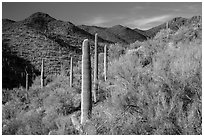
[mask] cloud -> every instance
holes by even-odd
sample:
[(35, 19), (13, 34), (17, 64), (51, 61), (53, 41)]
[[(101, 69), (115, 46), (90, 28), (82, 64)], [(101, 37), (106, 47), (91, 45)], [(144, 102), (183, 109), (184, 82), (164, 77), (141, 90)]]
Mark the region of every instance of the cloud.
[(148, 24), (158, 22), (164, 22), (172, 16), (170, 15), (161, 15), (163, 16), (158, 16), (147, 18), (138, 19), (137, 21), (137, 19), (132, 22), (132, 23), (140, 25)]
[(164, 22), (173, 17), (171, 16), (173, 15), (162, 15), (160, 16), (156, 16), (147, 18), (135, 19), (131, 19), (127, 21), (126, 22), (125, 24), (130, 26), (135, 27), (142, 29), (147, 29), (152, 27), (156, 25), (156, 24), (160, 25), (159, 24)]
[(124, 16), (120, 15), (110, 15), (108, 16), (100, 16), (92, 17), (87, 20), (81, 23), (89, 25), (101, 26), (104, 26), (112, 22), (113, 22), (124, 19)]
[(105, 23), (109, 22), (109, 20), (103, 17), (95, 17), (91, 19), (90, 19), (87, 21), (85, 21), (85, 24), (94, 25), (103, 25)]

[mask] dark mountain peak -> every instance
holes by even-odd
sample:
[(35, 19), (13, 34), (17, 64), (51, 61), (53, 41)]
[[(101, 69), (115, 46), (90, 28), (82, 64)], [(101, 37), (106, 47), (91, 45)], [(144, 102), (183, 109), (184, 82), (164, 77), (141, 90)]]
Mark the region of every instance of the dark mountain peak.
[(45, 13), (39, 12), (37, 12), (33, 14), (24, 20), (23, 21), (24, 24), (35, 24), (42, 25), (46, 23), (47, 25), (47, 23), (55, 20), (57, 19), (55, 19), (49, 15)]
[(78, 27), (88, 32), (93, 35), (96, 35), (94, 34), (98, 33), (98, 36), (104, 39), (112, 42), (115, 43), (119, 42), (120, 43), (127, 43), (127, 42), (119, 37), (113, 33), (109, 31), (108, 32), (109, 28), (96, 26), (80, 25)]
[(131, 31), (135, 31), (125, 26), (120, 25), (116, 25), (114, 26), (113, 26), (107, 29), (109, 30), (118, 32)]
[(142, 34), (127, 27), (120, 25), (116, 25), (114, 26), (109, 28), (106, 30), (118, 36), (123, 39), (128, 43), (132, 43), (138, 40), (141, 41), (146, 40), (146, 37)]
[(35, 13), (34, 13), (30, 16), (27, 18), (31, 19), (42, 18), (48, 21), (51, 21), (56, 20), (48, 14), (46, 13), (41, 12), (37, 12)]
[(47, 24), (52, 21), (53, 21), (57, 20), (53, 18), (49, 15), (45, 13), (41, 12), (37, 12), (33, 14), (24, 20), (20, 22), (22, 22), (22, 23), (28, 26), (36, 29), (37, 30), (42, 30), (40, 31), (45, 30), (47, 29)]

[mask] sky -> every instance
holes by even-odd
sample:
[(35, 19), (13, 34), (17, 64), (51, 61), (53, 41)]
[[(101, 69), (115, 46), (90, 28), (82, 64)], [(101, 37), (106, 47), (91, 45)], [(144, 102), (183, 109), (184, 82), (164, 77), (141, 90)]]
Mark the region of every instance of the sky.
[(71, 2), (2, 2), (2, 18), (6, 18), (18, 21), (22, 20), (28, 17), (32, 14), (36, 12), (43, 12), (48, 14), (52, 17), (56, 19), (65, 21), (69, 21), (77, 25), (91, 25), (105, 27), (110, 27), (116, 25), (121, 25), (129, 27), (133, 29), (136, 28), (146, 30), (170, 20), (175, 17), (182, 17), (189, 18), (196, 15), (202, 15), (202, 3), (200, 2), (139, 2), (80, 2), (75, 2), (77, 3)]

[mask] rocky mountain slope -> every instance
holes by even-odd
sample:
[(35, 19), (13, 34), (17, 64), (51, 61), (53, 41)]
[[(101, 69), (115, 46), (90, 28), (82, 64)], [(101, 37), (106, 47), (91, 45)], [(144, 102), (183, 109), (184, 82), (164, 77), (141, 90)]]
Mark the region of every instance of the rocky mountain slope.
[[(65, 69), (65, 70), (69, 69), (69, 61), (71, 56), (75, 57), (74, 58), (74, 62), (80, 61), (81, 49), (81, 45), (83, 40), (87, 38), (89, 39), (91, 45), (92, 53), (93, 55), (94, 39), (94, 34), (98, 33), (99, 48), (99, 52), (103, 50), (104, 44), (121, 43), (126, 44), (133, 43), (138, 40), (139, 41), (144, 41), (148, 37), (152, 37), (158, 32), (165, 27), (165, 23), (158, 26), (145, 31), (137, 29), (132, 29), (119, 25), (107, 28), (94, 26), (89, 26), (83, 25), (77, 26), (70, 22), (66, 21), (57, 20), (45, 13), (38, 12), (33, 14), (27, 18), (21, 21), (15, 21), (8, 19), (2, 19), (2, 57), (3, 82), (3, 87), (7, 88), (16, 86), (16, 84), (11, 84), (21, 81), (20, 84), (23, 85), (25, 84), (25, 74), (26, 70), (32, 77), (31, 82), (35, 75), (39, 75), (41, 64), (42, 57), (45, 59), (45, 75), (54, 74), (60, 73), (62, 65)], [(171, 29), (178, 29), (178, 27), (182, 25), (186, 25), (192, 23), (198, 23), (196, 22), (202, 18), (199, 16), (195, 16), (190, 19), (178, 18), (172, 19), (169, 23)]]
[(98, 33), (98, 36), (106, 40), (111, 41), (115, 43), (127, 43), (126, 40), (125, 40), (121, 38), (115, 34), (107, 30), (107, 28), (95, 26), (79, 25), (81, 26), (77, 26), (84, 30), (92, 34)]
[[(79, 56), (81, 55), (81, 45), (83, 40), (87, 38), (89, 39), (92, 49), (94, 45), (94, 35), (91, 34), (79, 28), (70, 22), (66, 22), (54, 19), (47, 14), (39, 12), (33, 14), (29, 17), (24, 20), (16, 22), (11, 20), (5, 19), (2, 20), (2, 36), (3, 58), (3, 64), (2, 62), (4, 78), (3, 83), (9, 83), (4, 87), (9, 87), (10, 83), (8, 81), (21, 81), (18, 77), (25, 77), (25, 68), (27, 68), (28, 73), (32, 76), (34, 71), (36, 76), (38, 71), (40, 71), (41, 61), (43, 57), (45, 60), (45, 71), (46, 75), (56, 73), (60, 73), (62, 65), (67, 69), (69, 65), (70, 56), (74, 56), (74, 60), (80, 60)], [(106, 43), (110, 44), (111, 42), (103, 39), (99, 37), (98, 39), (100, 47), (101, 46)], [(11, 73), (13, 76), (13, 80), (9, 80), (9, 76)], [(19, 62), (19, 60), (25, 60), (23, 65), (19, 65), (23, 62)], [(24, 80), (19, 84), (24, 85)], [(98, 49), (102, 50), (103, 46)], [(16, 62), (14, 63), (7, 63), (9, 62)]]
[(121, 25), (117, 25), (107, 28), (94, 26), (80, 25), (79, 27), (92, 34), (98, 33), (98, 35), (102, 38), (106, 40), (111, 41), (115, 43), (122, 43), (129, 44), (134, 42), (138, 40), (138, 41), (142, 41), (146, 40), (146, 37), (138, 31), (135, 31), (127, 27), (125, 27)]
[(108, 31), (113, 33), (121, 38), (125, 39), (126, 42), (131, 43), (132, 43), (138, 40), (138, 41), (142, 41), (146, 40), (146, 37), (143, 35), (127, 27), (125, 27), (121, 25), (116, 25), (114, 26), (113, 26), (107, 29)]

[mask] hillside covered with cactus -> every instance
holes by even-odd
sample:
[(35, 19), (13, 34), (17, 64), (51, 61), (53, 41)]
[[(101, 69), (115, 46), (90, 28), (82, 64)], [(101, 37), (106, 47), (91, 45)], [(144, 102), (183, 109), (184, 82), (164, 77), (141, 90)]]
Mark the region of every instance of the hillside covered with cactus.
[[(44, 13), (35, 13), (24, 20), (18, 22), (7, 19), (3, 20), (2, 49), (2, 68), (3, 76), (2, 80), (3, 84), (2, 97), (2, 134), (7, 135), (101, 135), (202, 135), (202, 22), (201, 17), (194, 17), (190, 19), (185, 19), (177, 18), (174, 22), (170, 21), (161, 25), (145, 31), (137, 29), (132, 29), (118, 25), (108, 28), (82, 25), (76, 26), (70, 22), (66, 22), (57, 20)], [(28, 89), (25, 89), (27, 80), (24, 78), (28, 73)], [(41, 60), (44, 59), (43, 66)], [(174, 25), (175, 22), (180, 25)]]
[[(144, 41), (148, 38), (152, 37), (159, 31), (165, 27), (165, 24), (155, 27), (149, 30), (144, 31), (137, 29), (131, 29), (127, 27), (121, 25), (117, 25), (108, 28), (102, 27), (82, 25), (77, 26), (70, 22), (58, 20), (45, 13), (39, 12), (33, 14), (25, 19), (21, 21), (15, 21), (8, 19), (2, 19), (2, 54), (3, 60), (2, 64), (3, 68), (3, 88), (11, 88), (21, 86), (25, 86), (25, 82), (23, 77), (25, 76), (25, 69), (27, 69), (28, 73), (33, 77), (29, 79), (31, 84), (37, 75), (38, 76), (40, 72), (41, 59), (44, 58), (45, 60), (45, 76), (62, 73), (60, 72), (63, 67), (67, 72), (69, 68), (68, 64), (71, 56), (75, 56), (74, 61), (81, 61), (81, 44), (84, 39), (88, 38), (90, 42), (91, 46), (91, 54), (93, 54), (94, 48), (94, 37), (95, 33), (98, 33), (99, 48), (99, 52), (102, 52), (104, 44), (109, 44), (118, 43), (125, 46), (136, 41)], [(196, 16), (189, 19), (181, 18), (176, 18), (169, 21), (169, 27), (173, 30), (177, 30), (179, 26), (186, 25), (198, 22), (201, 18), (200, 16)], [(19, 64), (18, 60), (22, 60)]]
[[(29, 72), (27, 72), (35, 78), (35, 75), (39, 75), (41, 60), (43, 57), (45, 60), (45, 71), (46, 75), (53, 74), (59, 74), (62, 66), (67, 70), (67, 64), (69, 60), (71, 55), (76, 56), (76, 60), (78, 60), (78, 56), (81, 55), (81, 42), (86, 38), (90, 39), (90, 44), (93, 45), (94, 43), (94, 36), (91, 34), (79, 28), (70, 22), (66, 22), (54, 19), (47, 14), (39, 12), (33, 14), (29, 17), (24, 20), (16, 22), (11, 20), (5, 19), (2, 20), (3, 24), (2, 41), (3, 51), (3, 72), (4, 76), (3, 83), (3, 88), (10, 88), (15, 87), (19, 84), (23, 85), (24, 82), (20, 80), (21, 75), (24, 75), (26, 66)], [(99, 37), (99, 44), (104, 43), (112, 43)], [(22, 66), (17, 60), (25, 60), (21, 63), (25, 64)], [(11, 79), (9, 75), (17, 76)], [(14, 84), (12, 87), (12, 82)]]

